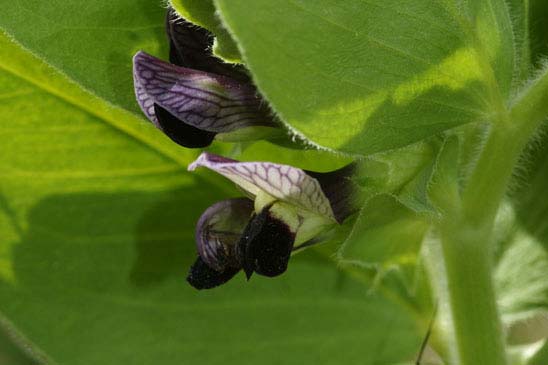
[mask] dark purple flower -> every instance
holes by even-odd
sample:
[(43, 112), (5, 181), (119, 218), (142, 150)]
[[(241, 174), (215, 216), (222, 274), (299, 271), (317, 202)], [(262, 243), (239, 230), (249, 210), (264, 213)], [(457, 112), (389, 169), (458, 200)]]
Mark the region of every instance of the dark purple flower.
[(291, 166), (264, 162), (240, 162), (208, 153), (202, 153), (196, 161), (188, 167), (191, 171), (199, 167), (206, 167), (230, 179), (249, 194), (250, 198), (232, 199), (216, 203), (203, 213), (196, 227), (197, 260), (190, 270), (187, 280), (197, 289), (213, 288), (228, 281), (238, 272), (243, 269), (249, 279), (253, 273), (270, 277), (278, 276), (286, 271), (289, 259), (292, 251), (310, 245), (319, 235), (343, 220), (355, 211), (353, 203), (355, 185), (351, 179), (355, 166), (352, 164), (335, 171), (327, 173), (312, 173)]
[(204, 29), (177, 18), (173, 10), (169, 10), (166, 23), (166, 28), (170, 44), (170, 64), (141, 51), (134, 56), (133, 67), (135, 93), (139, 105), (145, 116), (175, 142), (186, 147), (195, 148), (208, 146), (217, 135), (240, 131), (240, 135), (264, 136), (271, 134), (276, 135), (278, 123), (258, 94), (245, 69), (241, 66), (230, 65), (213, 56), (210, 51), (212, 39), (211, 35)]

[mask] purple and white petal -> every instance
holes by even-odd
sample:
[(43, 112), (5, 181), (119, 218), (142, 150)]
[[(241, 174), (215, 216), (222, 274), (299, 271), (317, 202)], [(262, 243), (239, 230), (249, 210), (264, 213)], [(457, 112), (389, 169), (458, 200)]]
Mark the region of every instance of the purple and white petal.
[(281, 200), (306, 210), (317, 213), (330, 219), (336, 220), (330, 202), (324, 193), (319, 182), (301, 169), (286, 165), (263, 162), (240, 162), (205, 152), (187, 168), (192, 171), (198, 167), (206, 167), (228, 178), (248, 192), (256, 196), (261, 191)]
[(230, 268), (241, 268), (241, 261), (237, 247), (240, 238), (253, 213), (254, 206), (252, 201), (246, 198), (239, 198), (237, 199), (230, 199), (218, 202), (208, 208), (201, 216), (196, 226), (196, 234), (195, 232), (197, 250), (200, 257), (209, 267), (217, 271), (222, 272)]
[(168, 111), (171, 115), (185, 123), (200, 129), (212, 132), (229, 132), (240, 128), (259, 125), (270, 126), (276, 125), (266, 106), (262, 103), (253, 86), (240, 83), (227, 77), (181, 67), (167, 63), (143, 52), (138, 52), (134, 57), (134, 86), (138, 103), (145, 115), (157, 126), (161, 128), (155, 112), (155, 104)]

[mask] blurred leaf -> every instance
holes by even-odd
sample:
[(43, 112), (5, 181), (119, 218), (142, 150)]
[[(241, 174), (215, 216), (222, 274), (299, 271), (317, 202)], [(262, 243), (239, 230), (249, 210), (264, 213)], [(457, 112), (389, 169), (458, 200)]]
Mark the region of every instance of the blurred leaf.
[(523, 230), (518, 230), (511, 239), (505, 251), (497, 264), (495, 271), (495, 282), (499, 307), (505, 323), (510, 323), (529, 318), (540, 312), (548, 309), (548, 253), (540, 242)]
[(96, 0), (84, 3), (78, 0), (49, 1), (33, 0), (3, 1), (0, 16), (0, 28), (4, 29), (22, 45), (93, 93), (115, 105), (131, 111), (139, 111), (134, 98), (132, 75), (132, 57), (139, 49), (158, 56), (166, 56), (168, 44), (164, 30), (165, 8), (161, 1), (152, 0)]
[(510, 322), (530, 317), (536, 313), (548, 309), (548, 242), (548, 221), (545, 216), (548, 211), (548, 152), (548, 136), (545, 124), (538, 135), (524, 155), (521, 162), (521, 172), (517, 177), (512, 197), (512, 203), (514, 207), (515, 224), (511, 225), (517, 232), (507, 240), (504, 246), (505, 250), (496, 271), (496, 278), (498, 282), (500, 299), (503, 311)]
[(536, 351), (532, 357), (528, 359), (527, 365), (544, 365), (548, 363), (548, 340), (544, 340), (544, 342), (541, 348)]
[(227, 285), (214, 291), (197, 292), (185, 283), (184, 277), (195, 256), (193, 234), (194, 224), (203, 210), (212, 203), (237, 193), (229, 185), (206, 174), (188, 174), (183, 168), (197, 153), (176, 147), (148, 124), (140, 124), (138, 119), (82, 91), (73, 83), (3, 38), (0, 45), (0, 83), (2, 90), (0, 109), (0, 157), (0, 299), (0, 309), (21, 332), (34, 343), (34, 351), (45, 352), (54, 364), (220, 364), (339, 363), (389, 364), (412, 359), (419, 344), (411, 319), (402, 309), (380, 298), (366, 295), (362, 286), (351, 280), (312, 250), (293, 258), (288, 273), (277, 279), (254, 277), (248, 284), (240, 274)]
[(216, 36), (213, 48), (213, 53), (229, 62), (238, 63), (242, 63), (241, 58), (236, 44), (228, 32), (223, 26), (215, 13), (216, 11), (212, 0), (171, 0), (170, 3), (183, 18), (212, 32)]
[(486, 0), (464, 1), (458, 9), (455, 1), (390, 1), (326, 0), (310, 2), (299, 0), (270, 1), (214, 0), (223, 20), (243, 50), (243, 56), (259, 88), (279, 115), (297, 132), (319, 145), (355, 154), (368, 154), (400, 147), (436, 134), (444, 130), (482, 118), (496, 98), (508, 96), (514, 72), (514, 50), (511, 17), (505, 2)]
[(545, 365), (548, 361), (548, 347), (546, 344), (546, 340), (542, 340), (537, 342), (530, 344), (515, 346), (509, 348), (509, 365)]

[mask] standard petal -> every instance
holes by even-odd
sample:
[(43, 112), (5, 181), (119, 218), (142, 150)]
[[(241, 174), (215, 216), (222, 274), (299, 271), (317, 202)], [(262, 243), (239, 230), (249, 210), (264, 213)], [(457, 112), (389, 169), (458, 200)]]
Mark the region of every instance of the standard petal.
[(155, 105), (159, 106), (181, 122), (209, 132), (228, 132), (241, 128), (260, 125), (265, 126), (274, 126), (275, 122), (269, 114), (268, 108), (263, 104), (252, 86), (241, 83), (226, 77), (176, 66), (165, 62), (143, 52), (138, 52), (134, 58), (134, 83), (137, 100), (144, 114), (158, 127), (162, 129), (162, 125), (157, 118)]
[(254, 216), (246, 227), (238, 244), (242, 257), (243, 268), (248, 278), (255, 272), (261, 275), (271, 277), (278, 276), (286, 271), (296, 235), (287, 223), (271, 214), (269, 205), (263, 209), (260, 213)]
[(246, 70), (242, 65), (238, 65), (227, 63), (216, 57), (212, 53), (212, 49), (214, 38), (212, 34), (207, 30), (191, 23), (179, 17), (173, 8), (169, 8), (166, 17), (166, 32), (168, 36), (170, 44), (170, 62), (176, 65), (230, 77), (235, 80), (245, 83), (250, 83), (251, 80)]
[(253, 202), (246, 198), (239, 198), (226, 200), (216, 203), (207, 209), (200, 218), (196, 226), (196, 242), (198, 254), (207, 265), (213, 269), (220, 272), (224, 271), (228, 268), (241, 268), (241, 260), (237, 248), (237, 244), (253, 212)]
[(205, 152), (187, 168), (191, 171), (201, 166), (208, 168), (228, 178), (250, 193), (256, 196), (261, 192), (265, 192), (273, 197), (314, 213), (321, 215), (330, 219), (336, 220), (334, 213), (329, 200), (324, 193), (318, 180), (308, 174), (303, 170), (287, 165), (276, 164), (267, 162), (240, 162)]
[(199, 290), (206, 289), (210, 289), (216, 287), (225, 283), (237, 274), (240, 269), (238, 268), (228, 268), (225, 270), (220, 272), (210, 268), (199, 256), (190, 269), (187, 278), (187, 282), (195, 288)]

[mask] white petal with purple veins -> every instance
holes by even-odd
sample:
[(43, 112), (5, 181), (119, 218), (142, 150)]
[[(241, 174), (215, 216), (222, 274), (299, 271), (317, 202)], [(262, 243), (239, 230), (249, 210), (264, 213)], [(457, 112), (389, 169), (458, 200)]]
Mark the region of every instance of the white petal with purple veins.
[[(331, 219), (336, 219), (329, 201), (323, 192), (318, 181), (302, 170), (291, 166), (264, 162), (240, 162), (205, 152), (187, 168), (192, 171), (199, 167), (206, 167), (228, 178), (248, 192), (256, 196), (260, 192), (264, 192), (279, 200), (284, 201), (303, 209), (322, 215)], [(263, 170), (265, 174), (257, 172)], [(288, 187), (283, 185), (290, 184)]]
[(261, 100), (256, 94), (256, 89), (252, 85), (243, 84), (226, 77), (172, 65), (143, 52), (138, 52), (133, 59), (134, 84), (137, 101), (148, 119), (160, 127), (153, 107), (155, 103), (183, 122), (198, 128), (212, 132), (228, 132), (241, 128), (252, 126), (270, 126), (274, 124), (265, 106), (261, 104)]

